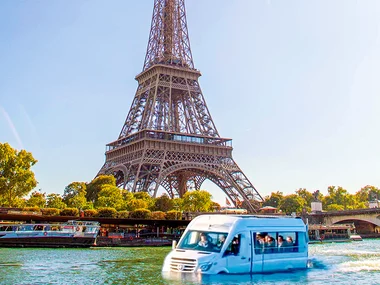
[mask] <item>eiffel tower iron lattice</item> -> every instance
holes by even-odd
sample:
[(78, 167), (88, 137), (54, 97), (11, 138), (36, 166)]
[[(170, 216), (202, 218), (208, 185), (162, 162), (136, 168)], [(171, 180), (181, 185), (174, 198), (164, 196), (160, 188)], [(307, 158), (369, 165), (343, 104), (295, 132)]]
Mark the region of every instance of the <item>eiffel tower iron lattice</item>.
[(107, 144), (105, 163), (97, 175), (112, 174), (116, 177), (117, 185), (132, 192), (145, 191), (155, 198), (159, 186), (163, 187), (171, 198), (180, 197), (189, 189), (199, 189), (204, 181), (208, 179), (220, 187), (235, 205), (246, 208), (249, 212), (256, 212), (263, 199), (232, 158), (232, 140), (220, 137), (205, 102), (198, 80), (201, 74), (194, 66), (188, 33), (184, 0), (155, 0), (147, 51), (142, 72), (136, 76), (138, 87), (127, 117), (117, 140)]

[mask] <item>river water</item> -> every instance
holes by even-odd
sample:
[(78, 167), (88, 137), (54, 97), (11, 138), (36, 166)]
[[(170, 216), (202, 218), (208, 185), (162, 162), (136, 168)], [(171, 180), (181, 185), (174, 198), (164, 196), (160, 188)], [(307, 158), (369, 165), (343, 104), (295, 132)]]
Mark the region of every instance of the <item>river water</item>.
[(241, 285), (256, 284), (262, 285), (271, 284), (346, 284), (364, 285), (369, 284), (380, 284), (380, 240), (365, 240), (360, 242), (321, 244), (310, 245), (309, 252), (312, 268), (305, 270), (286, 273), (280, 273), (261, 275), (246, 275), (240, 276), (228, 275), (197, 277), (191, 275), (170, 279), (166, 279), (161, 276), (161, 268), (164, 257), (172, 249), (169, 247), (117, 248), (63, 249), (32, 249), (0, 248), (0, 284), (117, 284), (195, 284), (211, 284), (215, 285), (230, 284), (237, 284)]

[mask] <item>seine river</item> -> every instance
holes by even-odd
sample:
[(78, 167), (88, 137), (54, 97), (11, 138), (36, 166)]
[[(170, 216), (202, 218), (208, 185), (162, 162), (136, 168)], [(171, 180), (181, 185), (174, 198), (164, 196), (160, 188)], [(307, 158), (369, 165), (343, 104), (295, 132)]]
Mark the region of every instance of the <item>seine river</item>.
[(313, 267), (307, 270), (293, 272), (262, 275), (254, 275), (232, 276), (224, 275), (199, 278), (192, 276), (180, 279), (164, 279), (161, 275), (161, 268), (164, 257), (170, 251), (170, 247), (120, 248), (61, 249), (26, 249), (0, 248), (0, 284), (116, 284), (226, 284), (324, 284), (353, 284), (357, 285), (374, 284), (380, 284), (380, 240), (366, 240), (359, 242), (310, 245), (309, 252)]

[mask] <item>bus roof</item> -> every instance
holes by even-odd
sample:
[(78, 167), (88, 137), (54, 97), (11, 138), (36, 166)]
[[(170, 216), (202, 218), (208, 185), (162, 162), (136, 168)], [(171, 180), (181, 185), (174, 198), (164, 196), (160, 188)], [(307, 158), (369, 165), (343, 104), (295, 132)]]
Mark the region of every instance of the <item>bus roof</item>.
[(294, 231), (306, 231), (306, 226), (301, 218), (297, 217), (283, 216), (241, 215), (200, 215), (193, 219), (189, 225), (188, 228), (207, 231), (228, 232), (232, 227), (250, 229), (266, 230), (271, 229), (281, 231), (289, 230)]

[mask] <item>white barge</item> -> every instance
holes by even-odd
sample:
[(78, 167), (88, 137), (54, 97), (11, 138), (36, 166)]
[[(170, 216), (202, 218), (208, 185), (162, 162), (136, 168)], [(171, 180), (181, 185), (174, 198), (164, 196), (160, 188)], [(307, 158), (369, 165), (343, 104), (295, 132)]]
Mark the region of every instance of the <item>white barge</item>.
[(73, 221), (75, 220), (60, 224), (46, 224), (42, 223), (30, 224), (17, 224), (4, 222), (0, 223), (0, 247), (89, 247), (96, 244), (96, 239), (98, 235), (100, 227), (99, 222), (89, 221)]

